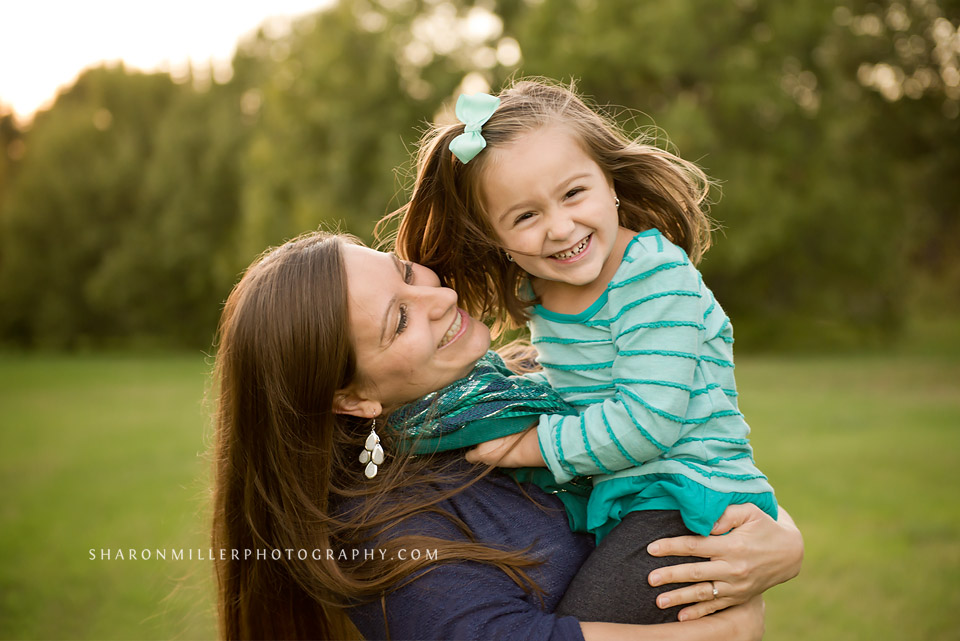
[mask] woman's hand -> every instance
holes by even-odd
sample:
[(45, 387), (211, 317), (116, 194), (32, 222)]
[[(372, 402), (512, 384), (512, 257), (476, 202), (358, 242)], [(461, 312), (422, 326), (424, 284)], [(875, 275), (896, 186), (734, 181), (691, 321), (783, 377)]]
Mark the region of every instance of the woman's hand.
[(791, 579), (799, 573), (803, 555), (803, 538), (792, 519), (781, 506), (777, 522), (752, 504), (729, 506), (712, 530), (712, 534), (726, 536), (685, 536), (655, 541), (647, 548), (652, 556), (705, 556), (709, 561), (661, 567), (649, 574), (649, 583), (654, 586), (672, 583), (690, 583), (694, 584), (661, 594), (657, 601), (659, 607), (664, 608), (679, 604), (695, 603), (679, 612), (680, 621), (699, 618), (730, 606), (744, 603), (773, 586)]
[(526, 431), (482, 443), (467, 451), (465, 457), (468, 462), (478, 462), (501, 467), (544, 467), (545, 465), (540, 449), (536, 429), (528, 429)]
[(765, 630), (765, 604), (761, 595), (756, 595), (741, 605), (732, 607), (720, 612), (709, 618), (721, 623), (724, 629), (718, 633), (715, 639), (750, 641), (759, 641), (763, 638)]

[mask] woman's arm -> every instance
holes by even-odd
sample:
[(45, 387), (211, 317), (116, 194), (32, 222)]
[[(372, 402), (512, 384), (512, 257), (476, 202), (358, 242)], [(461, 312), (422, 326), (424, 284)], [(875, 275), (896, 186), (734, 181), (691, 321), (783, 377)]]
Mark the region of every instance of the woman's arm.
[[(650, 573), (649, 581), (652, 586), (674, 583), (690, 583), (694, 584), (659, 595), (658, 605), (663, 608), (679, 604), (694, 603), (680, 612), (681, 620), (695, 619), (728, 607), (746, 602), (770, 588), (793, 578), (799, 573), (804, 553), (803, 537), (789, 514), (781, 506), (777, 522), (752, 504), (729, 506), (708, 537), (686, 536), (659, 540), (649, 545), (648, 550), (652, 556), (690, 556), (707, 557), (709, 561), (676, 565), (660, 568)], [(719, 595), (713, 599), (714, 587)]]
[(764, 606), (762, 598), (758, 596), (741, 605), (729, 608), (710, 617), (682, 623), (672, 623), (644, 626), (595, 622), (581, 623), (581, 628), (585, 641), (718, 641), (756, 641), (762, 639), (764, 632)]
[(542, 610), (525, 598), (524, 592), (502, 571), (494, 567), (475, 563), (452, 563), (437, 565), (430, 571), (385, 596), (385, 609), (378, 601), (353, 608), (347, 613), (365, 638), (396, 638), (477, 640), (522, 638), (539, 641), (591, 641), (597, 640), (670, 641), (753, 641), (763, 636), (763, 605), (760, 597), (712, 616), (693, 621), (650, 625), (619, 624), (596, 622), (578, 622), (572, 617), (560, 617)]

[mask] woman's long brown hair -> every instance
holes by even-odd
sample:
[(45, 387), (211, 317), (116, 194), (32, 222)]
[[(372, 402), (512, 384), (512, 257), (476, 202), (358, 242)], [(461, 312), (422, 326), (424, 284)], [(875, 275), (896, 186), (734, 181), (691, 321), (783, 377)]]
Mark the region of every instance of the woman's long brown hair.
[[(461, 474), (454, 481), (442, 458), (390, 457), (375, 480), (365, 480), (356, 457), (370, 428), (367, 422), (332, 412), (335, 392), (348, 386), (358, 374), (349, 328), (346, 275), (341, 253), (342, 244), (357, 242), (352, 237), (317, 232), (299, 238), (267, 252), (251, 265), (227, 299), (219, 327), (215, 375), (218, 402), (215, 416), (213, 524), (212, 531), (221, 636), (226, 639), (253, 638), (327, 639), (359, 637), (345, 614), (345, 606), (379, 598), (412, 578), (411, 574), (440, 562), (477, 561), (498, 567), (526, 589), (537, 590), (525, 571), (535, 564), (521, 551), (504, 550), (477, 543), (463, 522), (437, 508), (437, 504), (480, 478), (482, 474)], [(450, 541), (419, 535), (390, 536), (391, 528), (408, 517), (435, 513), (453, 524), (467, 540)], [(362, 549), (369, 545), (384, 550), (384, 560), (336, 559), (340, 550)], [(397, 559), (397, 549), (437, 550), (437, 558)], [(398, 449), (382, 434), (388, 455)], [(298, 550), (308, 550), (307, 560), (297, 558)], [(257, 551), (266, 551), (267, 559), (256, 559)], [(280, 559), (271, 558), (272, 550), (280, 550)], [(320, 559), (313, 559), (312, 550), (321, 550)]]
[(710, 245), (711, 222), (707, 214), (709, 180), (699, 167), (653, 145), (647, 138), (632, 139), (598, 109), (589, 107), (577, 94), (574, 86), (563, 87), (545, 79), (520, 80), (500, 93), (501, 104), (481, 129), (487, 148), (465, 165), (449, 149), (450, 142), (464, 131), (464, 124), (436, 126), (426, 132), (419, 145), (416, 178), (410, 201), (378, 223), (378, 233), (384, 237), (392, 221), (399, 219), (395, 249), (401, 257), (434, 269), (444, 284), (458, 291), (460, 304), (474, 317), (493, 320), (495, 333), (524, 325), (531, 302), (521, 295), (521, 285), (527, 274), (507, 257), (485, 213), (481, 183), (491, 149), (510, 143), (520, 135), (547, 125), (567, 126), (577, 137), (585, 150), (612, 181), (621, 205), (619, 209), (620, 225), (638, 232), (655, 227), (673, 242), (683, 248), (695, 265)]

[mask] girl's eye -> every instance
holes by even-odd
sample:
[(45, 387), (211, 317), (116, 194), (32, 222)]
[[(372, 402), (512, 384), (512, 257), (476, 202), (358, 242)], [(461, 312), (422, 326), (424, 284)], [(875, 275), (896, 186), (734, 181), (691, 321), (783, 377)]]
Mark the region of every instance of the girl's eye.
[(576, 188), (572, 189), (566, 193), (565, 197), (569, 199), (575, 196), (584, 190), (582, 189), (584, 188)]
[(396, 332), (397, 335), (401, 334), (407, 326), (408, 320), (407, 313), (407, 309), (406, 305), (402, 304), (399, 307), (399, 317)]
[(404, 283), (411, 284), (413, 280), (413, 271), (412, 264), (407, 261), (404, 265)]
[(517, 217), (514, 222), (514, 226), (534, 216), (534, 212), (525, 212)]

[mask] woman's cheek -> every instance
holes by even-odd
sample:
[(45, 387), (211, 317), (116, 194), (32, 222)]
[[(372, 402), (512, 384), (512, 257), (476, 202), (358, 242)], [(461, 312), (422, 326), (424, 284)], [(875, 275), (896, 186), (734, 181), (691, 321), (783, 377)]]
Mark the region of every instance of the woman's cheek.
[(419, 332), (415, 340), (411, 340), (406, 353), (399, 363), (399, 367), (402, 373), (405, 374), (417, 371), (418, 367), (423, 367), (429, 359), (427, 355), (433, 351), (428, 349), (429, 343), (432, 337)]

